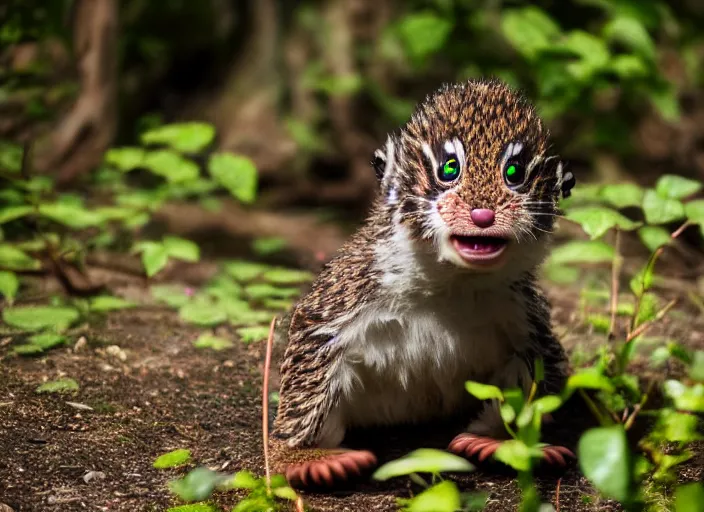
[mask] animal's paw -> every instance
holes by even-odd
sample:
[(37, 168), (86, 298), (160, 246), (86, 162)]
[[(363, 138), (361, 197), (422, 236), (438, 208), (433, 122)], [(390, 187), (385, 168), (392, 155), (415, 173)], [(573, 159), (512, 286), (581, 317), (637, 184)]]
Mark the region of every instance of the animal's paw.
[(377, 465), (377, 457), (369, 451), (363, 450), (354, 450), (327, 456), (323, 458), (293, 465), (287, 468), (285, 474), (290, 486), (297, 488), (314, 487), (330, 487), (347, 481), (352, 478), (360, 476)]
[[(455, 437), (448, 446), (448, 451), (464, 457), (471, 460), (485, 461), (495, 453), (503, 441), (483, 436), (479, 436), (468, 433), (462, 433)], [(571, 460), (576, 458), (573, 452), (567, 448), (560, 446), (547, 445), (542, 448), (545, 462), (552, 466), (566, 467), (570, 458)]]

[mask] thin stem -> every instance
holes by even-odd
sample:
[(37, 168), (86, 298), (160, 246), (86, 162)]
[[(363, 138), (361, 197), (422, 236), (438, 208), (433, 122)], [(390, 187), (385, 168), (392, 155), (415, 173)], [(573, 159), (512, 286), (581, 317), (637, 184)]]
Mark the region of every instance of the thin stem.
[(630, 343), (637, 337), (643, 334), (647, 330), (660, 320), (675, 306), (678, 301), (677, 299), (672, 299), (668, 304), (661, 309), (652, 320), (645, 322), (639, 326), (629, 334), (626, 340), (626, 344)]
[(632, 427), (637, 416), (647, 402), (650, 393), (654, 385), (654, 380), (649, 383), (648, 389), (643, 395), (639, 403), (635, 405), (633, 411), (624, 423), (624, 429), (628, 430)]
[(263, 446), (267, 492), (271, 493), (271, 480), (269, 458), (269, 420), (268, 416), (269, 404), (269, 381), (272, 351), (276, 318), (275, 316), (271, 321), (269, 334), (266, 347), (266, 351), (264, 371), (262, 397), (262, 422)]
[(611, 289), (611, 315), (608, 336), (608, 341), (613, 341), (615, 337), (614, 331), (615, 333), (616, 315), (618, 302), (619, 284), (619, 277), (622, 264), (622, 259), (620, 253), (620, 246), (621, 232), (617, 227), (615, 233), (615, 252), (612, 264)]
[(612, 423), (606, 419), (600, 412), (598, 406), (594, 402), (583, 389), (579, 389), (580, 394), (587, 404), (587, 405), (594, 416), (598, 419), (599, 423), (603, 426), (607, 426)]
[(691, 225), (689, 221), (690, 220), (687, 220), (676, 230), (671, 234), (671, 239), (675, 239), (680, 235), (681, 235), (684, 230)]

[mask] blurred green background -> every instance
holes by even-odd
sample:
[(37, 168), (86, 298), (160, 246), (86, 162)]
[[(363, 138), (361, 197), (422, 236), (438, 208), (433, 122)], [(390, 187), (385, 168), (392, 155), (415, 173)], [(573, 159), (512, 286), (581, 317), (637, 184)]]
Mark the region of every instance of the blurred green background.
[[(363, 209), (376, 186), (368, 160), (387, 132), (405, 121), (417, 101), (444, 82), (494, 75), (523, 90), (535, 101), (554, 134), (556, 147), (582, 182), (632, 180), (648, 186), (666, 171), (702, 180), (704, 176), (704, 71), (704, 3), (693, 0), (572, 0), (531, 2), (487, 0), (338, 0), (316, 1), (258, 0), (149, 1), (145, 0), (12, 0), (0, 9), (0, 75), (0, 138), (19, 144), (32, 140), (36, 146), (35, 168), (65, 184), (99, 166), (108, 147), (135, 144), (141, 132), (167, 122), (198, 119), (214, 124), (218, 134), (214, 146), (250, 157), (257, 165), (262, 201), (269, 206), (342, 204)], [(88, 116), (75, 113), (81, 99), (88, 103)]]

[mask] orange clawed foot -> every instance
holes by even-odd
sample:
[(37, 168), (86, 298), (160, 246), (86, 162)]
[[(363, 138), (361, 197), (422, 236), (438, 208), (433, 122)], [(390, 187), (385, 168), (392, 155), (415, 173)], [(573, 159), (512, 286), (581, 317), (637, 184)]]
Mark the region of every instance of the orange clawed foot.
[[(471, 460), (476, 460), (483, 462), (494, 454), (503, 441), (494, 439), (489, 437), (479, 436), (468, 433), (462, 433), (454, 438), (448, 447), (448, 451), (464, 457)], [(560, 446), (548, 445), (542, 448), (545, 461), (552, 466), (566, 467), (569, 460), (576, 458), (573, 452), (567, 448)]]
[(337, 484), (345, 482), (352, 478), (360, 476), (377, 465), (377, 457), (369, 451), (363, 450), (349, 451), (327, 456), (323, 458), (293, 465), (287, 468), (285, 474), (290, 486), (297, 488), (314, 487), (331, 487)]

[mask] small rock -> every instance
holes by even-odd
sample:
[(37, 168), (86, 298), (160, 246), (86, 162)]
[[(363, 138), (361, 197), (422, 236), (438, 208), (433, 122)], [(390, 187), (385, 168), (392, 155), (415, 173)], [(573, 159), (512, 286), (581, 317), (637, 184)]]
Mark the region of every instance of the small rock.
[(74, 352), (78, 352), (79, 351), (86, 347), (87, 343), (85, 336), (81, 336), (77, 341), (73, 348)]
[(93, 480), (101, 480), (105, 479), (105, 475), (106, 476), (104, 472), (96, 471), (88, 471), (83, 477), (84, 482), (87, 484), (91, 482)]
[(110, 345), (105, 350), (107, 354), (116, 358), (123, 362), (127, 360), (127, 355), (125, 351), (116, 345)]
[(95, 410), (91, 407), (85, 404), (74, 402), (66, 401), (65, 403), (70, 406), (76, 409), (88, 411), (92, 411)]

